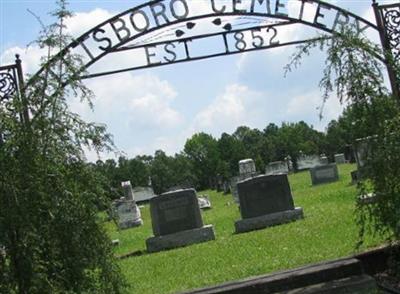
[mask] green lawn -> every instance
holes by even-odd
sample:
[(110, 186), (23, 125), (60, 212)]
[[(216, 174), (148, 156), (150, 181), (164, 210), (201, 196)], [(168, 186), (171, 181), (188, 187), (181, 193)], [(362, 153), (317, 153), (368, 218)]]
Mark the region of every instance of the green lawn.
[[(138, 255), (120, 261), (120, 265), (130, 284), (130, 293), (173, 293), (220, 283), (297, 267), (308, 264), (348, 256), (355, 253), (358, 231), (354, 216), (356, 189), (350, 185), (350, 172), (356, 166), (346, 164), (339, 166), (340, 182), (312, 187), (309, 172), (304, 172), (288, 176), (296, 206), (303, 207), (305, 219), (296, 222), (243, 234), (234, 234), (234, 222), (240, 218), (240, 214), (230, 195), (209, 191), (203, 192), (210, 196), (213, 208), (202, 213), (204, 223), (214, 225), (217, 240), (173, 250), (150, 254), (145, 253), (145, 240), (152, 235), (151, 224), (148, 205), (141, 209), (144, 226), (118, 232), (113, 223), (107, 223), (107, 229), (112, 239), (120, 239), (120, 245), (115, 250), (117, 255), (136, 251)], [(382, 244), (382, 239), (368, 237), (362, 250)]]

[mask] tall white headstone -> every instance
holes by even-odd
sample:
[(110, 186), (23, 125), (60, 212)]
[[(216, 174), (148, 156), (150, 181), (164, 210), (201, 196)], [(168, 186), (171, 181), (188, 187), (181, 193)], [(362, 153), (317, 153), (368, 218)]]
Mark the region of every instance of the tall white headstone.
[(124, 195), (127, 200), (135, 200), (134, 197), (134, 195), (132, 189), (131, 182), (129, 181), (125, 181), (120, 183), (124, 191)]
[(231, 180), (231, 185), (230, 183), (231, 188), (231, 192), (235, 202), (239, 204), (239, 198), (237, 190), (237, 183), (246, 179), (256, 176), (257, 174), (255, 165), (254, 160), (250, 159), (244, 159), (239, 161), (239, 176), (233, 177)]

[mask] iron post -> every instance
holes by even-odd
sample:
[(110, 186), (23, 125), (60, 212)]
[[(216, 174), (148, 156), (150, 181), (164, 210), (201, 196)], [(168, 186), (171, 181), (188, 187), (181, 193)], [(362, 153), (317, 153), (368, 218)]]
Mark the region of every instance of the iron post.
[(400, 81), (397, 79), (395, 71), (390, 61), (388, 60), (394, 60), (394, 57), (391, 50), (392, 50), (389, 40), (387, 36), (386, 28), (382, 16), (379, 5), (376, 0), (372, 0), (372, 4), (374, 11), (375, 16), (379, 34), (382, 46), (384, 51), (385, 65), (386, 65), (389, 78), (393, 95), (400, 105)]

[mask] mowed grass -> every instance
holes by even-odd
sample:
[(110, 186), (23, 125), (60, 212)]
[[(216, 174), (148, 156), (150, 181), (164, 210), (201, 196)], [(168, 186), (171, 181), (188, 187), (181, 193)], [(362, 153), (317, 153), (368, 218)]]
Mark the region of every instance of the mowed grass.
[[(355, 169), (354, 165), (345, 164), (339, 166), (340, 181), (334, 183), (315, 186), (311, 186), (311, 179), (308, 171), (290, 175), (289, 178), (295, 205), (304, 208), (304, 220), (243, 234), (234, 234), (234, 222), (240, 218), (238, 207), (233, 203), (232, 196), (212, 191), (205, 191), (197, 194), (208, 194), (212, 202), (213, 209), (202, 212), (204, 224), (213, 224), (217, 240), (172, 250), (150, 254), (145, 253), (145, 240), (152, 235), (151, 223), (148, 204), (141, 209), (144, 223), (142, 227), (118, 231), (113, 223), (107, 223), (107, 229), (112, 239), (120, 239), (120, 246), (115, 248), (115, 253), (119, 255), (131, 252), (137, 252), (137, 256), (130, 257), (120, 261), (120, 265), (130, 285), (129, 293), (174, 293), (220, 283), (302, 266), (307, 264), (349, 256), (356, 253), (355, 246), (358, 240), (358, 229), (355, 216), (355, 207), (356, 187), (350, 185), (350, 171)], [(362, 251), (383, 243), (381, 239), (368, 236)]]

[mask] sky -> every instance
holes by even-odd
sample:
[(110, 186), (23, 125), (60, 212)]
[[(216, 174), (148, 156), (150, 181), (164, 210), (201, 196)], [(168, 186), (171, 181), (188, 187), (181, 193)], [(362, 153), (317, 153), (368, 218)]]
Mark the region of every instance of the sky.
[[(324, 106), (321, 120), (319, 115), (322, 104), (322, 94), (318, 86), (324, 64), (324, 53), (316, 51), (302, 62), (301, 67), (285, 76), (284, 67), (289, 61), (296, 48), (292, 46), (276, 48), (208, 59), (137, 70), (85, 80), (86, 85), (95, 93), (94, 111), (77, 99), (70, 99), (71, 110), (78, 113), (86, 120), (106, 124), (119, 151), (129, 157), (145, 154), (150, 155), (161, 148), (170, 156), (183, 150), (186, 139), (199, 132), (206, 132), (218, 139), (223, 132), (233, 133), (238, 126), (244, 125), (262, 130), (270, 123), (295, 122), (302, 120), (323, 132), (329, 121), (338, 117), (345, 107), (333, 95)], [(40, 32), (41, 26), (34, 14), (45, 23), (51, 23), (53, 18), (47, 13), (55, 8), (54, 0), (0, 0), (0, 65), (12, 64), (16, 52), (21, 55), (24, 72), (32, 74), (37, 70), (42, 51), (34, 44), (29, 44)], [(69, 7), (75, 15), (67, 23), (69, 33), (76, 37), (115, 15), (147, 2), (140, 0), (69, 0)], [(120, 55), (109, 54), (88, 70), (92, 72), (129, 67), (136, 62), (147, 62), (141, 54), (129, 51)], [(337, 0), (327, 2), (348, 10), (375, 24), (370, 0)], [(314, 36), (319, 32), (304, 25), (296, 25), (279, 32), (279, 40), (296, 40), (304, 36)], [(186, 0), (195, 14), (210, 8), (210, 0)], [(217, 50), (219, 43), (212, 41), (199, 43), (196, 50)], [(199, 20), (196, 33), (207, 32), (212, 29)], [(295, 8), (297, 0), (287, 0), (288, 11)], [(93, 161), (98, 159), (97, 155), (88, 150), (87, 159)], [(218, 5), (230, 5), (231, 0), (217, 0)], [(115, 154), (100, 154), (101, 159), (114, 158)], [(316, 13), (311, 6), (306, 12), (312, 18)], [(379, 37), (372, 32), (369, 36), (376, 43)], [(224, 17), (222, 21), (233, 22), (238, 20)], [(272, 19), (257, 19), (269, 23)], [(380, 0), (381, 4), (394, 2)]]

